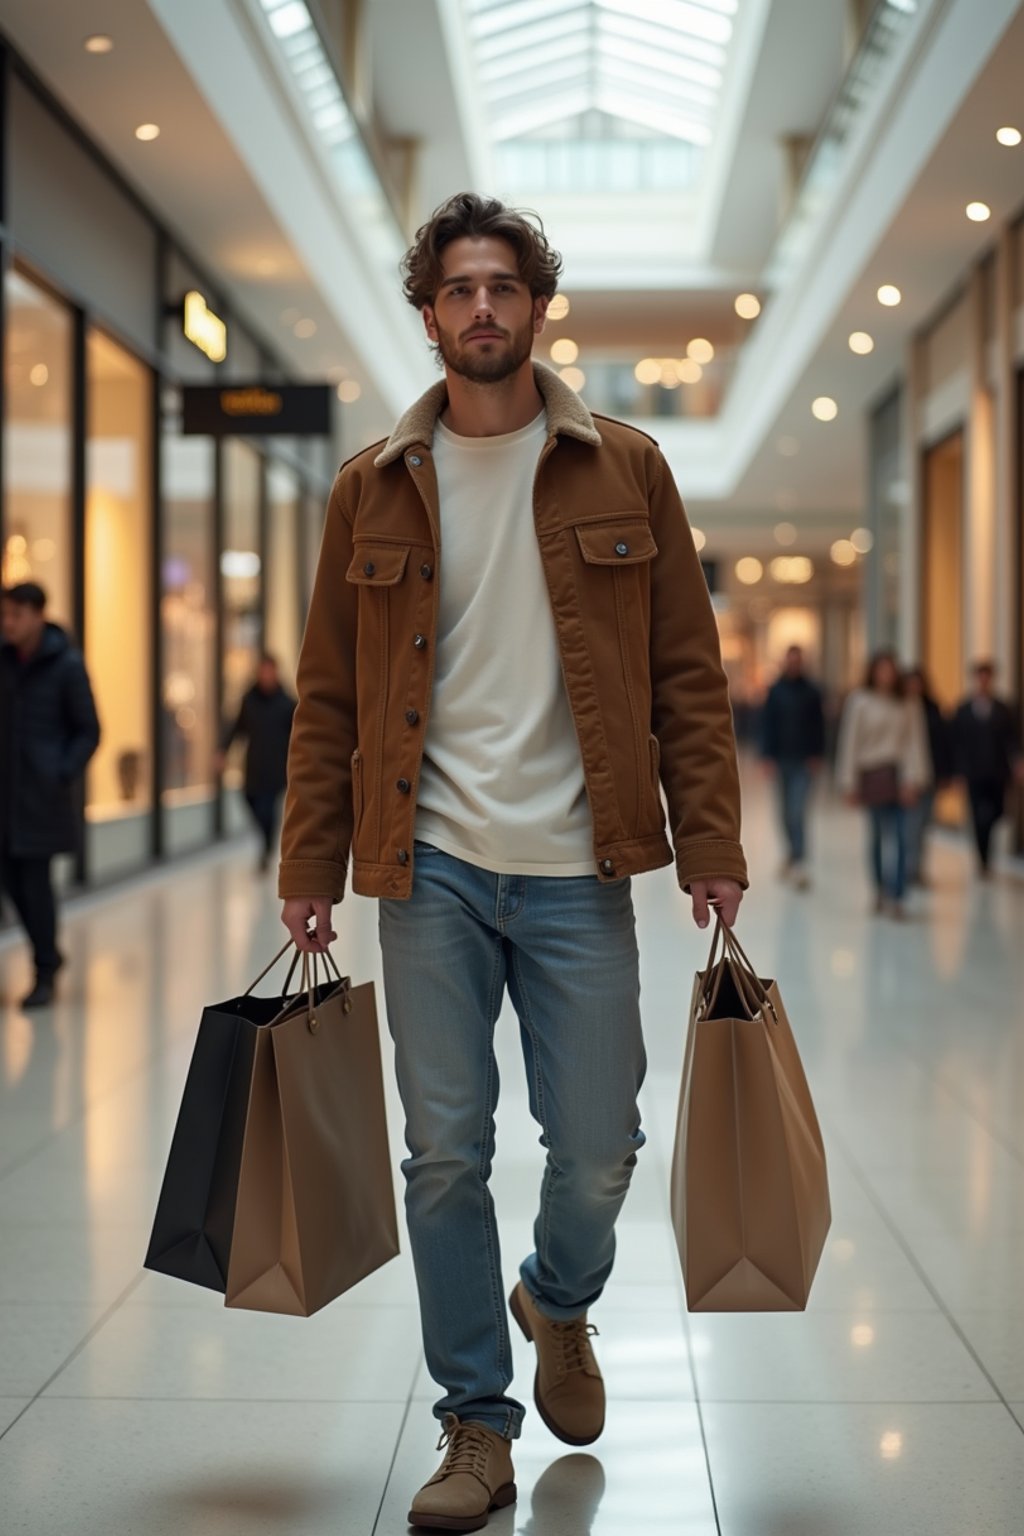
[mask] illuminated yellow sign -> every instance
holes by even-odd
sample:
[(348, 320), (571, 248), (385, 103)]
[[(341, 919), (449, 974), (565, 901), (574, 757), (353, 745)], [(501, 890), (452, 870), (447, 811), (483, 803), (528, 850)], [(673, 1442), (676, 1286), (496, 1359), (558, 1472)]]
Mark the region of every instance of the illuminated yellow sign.
[(204, 297), (200, 292), (193, 290), (185, 294), (183, 327), (185, 336), (212, 361), (219, 362), (225, 360), (227, 349), (227, 328), (225, 322), (209, 308)]
[(279, 414), (283, 406), (283, 401), (280, 394), (261, 388), (248, 388), (222, 391), (219, 398), (222, 410), (227, 414), (233, 416), (270, 416)]

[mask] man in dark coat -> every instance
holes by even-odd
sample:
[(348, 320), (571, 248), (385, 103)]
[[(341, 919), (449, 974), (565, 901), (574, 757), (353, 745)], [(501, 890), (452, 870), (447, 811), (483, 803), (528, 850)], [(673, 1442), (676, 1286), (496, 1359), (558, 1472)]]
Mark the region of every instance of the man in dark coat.
[(244, 696), (237, 718), (222, 736), (222, 748), (217, 760), (218, 771), (222, 771), (228, 750), (235, 739), (243, 738), (247, 745), (245, 763), (245, 797), (254, 821), (262, 836), (259, 871), (266, 873), (274, 852), (282, 798), (286, 787), (288, 750), (296, 701), (281, 684), (276, 659), (264, 653), (259, 664), (256, 682)]
[(35, 985), (22, 1002), (23, 1009), (45, 1007), (53, 1001), (55, 974), (64, 962), (56, 943), (56, 906), (51, 874), (52, 857), (77, 850), (80, 833), (77, 785), (99, 742), (100, 728), (83, 657), (62, 628), (46, 620), (46, 594), (37, 584), (26, 581), (4, 592), (2, 600), (2, 643), (0, 647), (0, 883), (12, 902), (33, 947), (36, 975)]
[(807, 809), (812, 779), (820, 765), (825, 749), (825, 725), (821, 691), (805, 673), (803, 652), (800, 646), (792, 645), (787, 651), (782, 672), (767, 695), (762, 718), (762, 755), (777, 775), (780, 819), (787, 850), (782, 873), (803, 890), (810, 884), (806, 867)]
[(989, 874), (991, 839), (995, 826), (1004, 813), (1008, 788), (1014, 779), (1024, 780), (1024, 759), (1021, 754), (1020, 739), (1013, 713), (1009, 705), (994, 694), (995, 666), (990, 660), (976, 662), (973, 670), (975, 686), (973, 694), (961, 704), (954, 718), (953, 733), (957, 770), (966, 782), (982, 878)]

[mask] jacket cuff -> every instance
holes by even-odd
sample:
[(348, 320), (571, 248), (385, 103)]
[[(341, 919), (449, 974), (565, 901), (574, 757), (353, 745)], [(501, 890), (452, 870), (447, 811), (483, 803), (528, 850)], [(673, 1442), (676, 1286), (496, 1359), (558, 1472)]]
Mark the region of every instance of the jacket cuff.
[(278, 896), (283, 899), (298, 897), (327, 897), (338, 903), (343, 897), (347, 873), (347, 864), (343, 862), (295, 859), (282, 861), (279, 866), (278, 885)]
[(719, 878), (733, 879), (745, 889), (749, 884), (746, 863), (741, 845), (737, 842), (723, 839), (686, 842), (676, 848), (676, 865), (678, 882), (682, 889), (688, 890), (691, 882)]

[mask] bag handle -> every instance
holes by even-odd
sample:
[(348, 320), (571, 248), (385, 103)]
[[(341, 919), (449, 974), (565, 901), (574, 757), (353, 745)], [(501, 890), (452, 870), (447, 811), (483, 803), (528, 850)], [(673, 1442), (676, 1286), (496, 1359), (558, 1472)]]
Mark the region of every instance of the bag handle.
[[(277, 1024), (292, 1011), (298, 998), (304, 994), (306, 999), (306, 1018), (311, 1032), (315, 1033), (319, 1026), (315, 1014), (315, 997), (320, 985), (319, 963), (324, 960), (324, 982), (329, 981), (332, 969), (339, 985), (347, 991), (342, 1006), (345, 1013), (351, 1012), (351, 1002), (348, 997), (346, 980), (341, 974), (330, 950), (309, 952), (300, 950), (296, 947), (285, 981), (282, 1007), (267, 1027)], [(263, 979), (293, 946), (294, 941), (288, 940), (242, 995), (248, 996)], [(295, 997), (289, 998), (289, 990), (295, 970), (301, 960), (301, 986)]]
[[(771, 998), (735, 935), (734, 930), (724, 924), (719, 913), (717, 918), (707, 965), (702, 996), (703, 1012), (710, 1014), (716, 1004), (726, 969), (728, 969), (740, 999), (753, 1019), (766, 1008), (778, 1023), (776, 1010)], [(722, 957), (715, 962), (720, 941), (722, 945)]]

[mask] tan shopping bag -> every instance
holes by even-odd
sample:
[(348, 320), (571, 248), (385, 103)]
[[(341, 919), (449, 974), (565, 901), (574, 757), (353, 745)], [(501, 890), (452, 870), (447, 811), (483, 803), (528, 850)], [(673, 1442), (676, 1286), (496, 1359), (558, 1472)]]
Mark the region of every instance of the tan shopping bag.
[(335, 970), (336, 986), (318, 986), (315, 963), (311, 978), (304, 954), (303, 996), (299, 1004), (257, 1032), (226, 1289), (226, 1307), (310, 1316), (398, 1253), (399, 1248), (373, 984), (354, 987)]
[(804, 1309), (831, 1219), (826, 1162), (819, 1126), (802, 1066), (776, 982), (758, 978), (732, 931), (718, 922), (707, 967), (695, 979), (686, 1047), (671, 1182), (671, 1209), (690, 1311), (757, 1311)]

